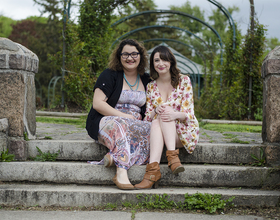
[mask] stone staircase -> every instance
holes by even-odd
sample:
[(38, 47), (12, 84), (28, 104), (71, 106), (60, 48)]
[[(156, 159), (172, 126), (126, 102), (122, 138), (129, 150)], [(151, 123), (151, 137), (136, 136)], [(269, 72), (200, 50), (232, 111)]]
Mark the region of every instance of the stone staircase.
[[(56, 162), (40, 162), (28, 161), (4, 163), (0, 163), (0, 205), (51, 206), (97, 206), (109, 203), (121, 203), (126, 201), (135, 202), (139, 201), (135, 195), (139, 194), (148, 195), (167, 193), (173, 201), (184, 201), (184, 194), (202, 193), (221, 194), (224, 200), (234, 196), (234, 205), (239, 206), (264, 207), (273, 207), (280, 204), (280, 172), (278, 168), (264, 167), (254, 167), (245, 164), (255, 162), (250, 155), (253, 154), (259, 157), (261, 147), (266, 147), (260, 144), (229, 144), (199, 143), (193, 155), (188, 155), (182, 150), (179, 155), (186, 171), (177, 175), (173, 175), (167, 165), (165, 156), (162, 157), (161, 171), (162, 175), (158, 189), (146, 190), (137, 190), (127, 191), (118, 189), (113, 183), (112, 179), (115, 174), (115, 167), (105, 168), (104, 166), (87, 164), (86, 160), (101, 160), (107, 151), (104, 147), (97, 144), (93, 141), (83, 140), (72, 141), (68, 140), (32, 140), (27, 142), (28, 155), (32, 157), (37, 156), (37, 146), (44, 152), (54, 153), (61, 150)], [(132, 184), (139, 183), (143, 178), (146, 166), (134, 166), (127, 172)]]

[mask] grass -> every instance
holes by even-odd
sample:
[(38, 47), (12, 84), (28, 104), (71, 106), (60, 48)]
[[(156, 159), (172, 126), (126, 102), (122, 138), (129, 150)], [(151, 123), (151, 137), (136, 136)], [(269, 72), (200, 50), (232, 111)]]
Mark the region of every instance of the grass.
[(225, 136), (226, 139), (231, 139), (237, 137), (237, 135), (226, 133), (224, 133), (223, 136)]
[(70, 118), (58, 118), (52, 117), (36, 117), (36, 122), (46, 123), (57, 124), (64, 124), (75, 125), (81, 128), (85, 128), (86, 124), (86, 116), (82, 116), (76, 119)]
[[(261, 133), (262, 131), (262, 126), (251, 126), (247, 125), (231, 124), (212, 124), (208, 123), (200, 122), (200, 128), (205, 128), (203, 129), (215, 131), (223, 133), (224, 132), (242, 132)], [(36, 122), (48, 123), (55, 124), (64, 124), (75, 125), (79, 127), (80, 128), (85, 128), (87, 116), (82, 116), (76, 119), (70, 118), (40, 117), (36, 117)], [(228, 138), (232, 138), (234, 137), (230, 137)]]
[(215, 131), (223, 133), (224, 132), (246, 132), (257, 133), (261, 133), (262, 131), (262, 126), (251, 126), (247, 125), (231, 124), (218, 124), (200, 123), (200, 128), (204, 128), (203, 129)]
[(230, 143), (237, 143), (244, 144), (248, 144), (251, 142), (247, 141), (243, 141), (236, 138), (232, 138), (234, 139), (231, 139)]

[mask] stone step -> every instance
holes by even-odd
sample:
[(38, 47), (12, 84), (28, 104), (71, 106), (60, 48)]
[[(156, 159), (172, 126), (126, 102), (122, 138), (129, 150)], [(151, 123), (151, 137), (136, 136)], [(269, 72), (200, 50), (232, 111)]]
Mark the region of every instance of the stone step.
[[(199, 164), (203, 163), (212, 164), (246, 164), (254, 162), (254, 160), (251, 156), (251, 154), (256, 155), (259, 159), (260, 155), (260, 149), (261, 147), (265, 148), (265, 145), (259, 144), (241, 144), (219, 143), (199, 143), (196, 148), (196, 149), (192, 155), (187, 154), (185, 150), (181, 148), (179, 157), (182, 163), (194, 163)], [(93, 160), (100, 161), (108, 151), (107, 148), (94, 142), (95, 141), (87, 140), (32, 140), (27, 142), (28, 146), (28, 155), (31, 157), (35, 157), (38, 153), (37, 147), (44, 152), (49, 152), (54, 153), (60, 150), (57, 160), (72, 160), (82, 161)], [(166, 162), (166, 157), (164, 152), (163, 154), (161, 162)]]
[(102, 206), (111, 203), (120, 205), (125, 202), (136, 203), (142, 201), (137, 198), (141, 193), (144, 197), (148, 196), (168, 194), (170, 200), (177, 202), (184, 202), (185, 194), (192, 195), (196, 193), (220, 194), (223, 200), (229, 199), (231, 197), (235, 197), (233, 201), (234, 205), (238, 207), (242, 206), (259, 207), (274, 207), (279, 205), (280, 192), (278, 191), (261, 190), (253, 189), (237, 189), (205, 188), (175, 187), (161, 187), (157, 189), (147, 190), (121, 190), (114, 186), (103, 186), (81, 185), (76, 185), (72, 184), (68, 185), (42, 184), (4, 184), (0, 185), (0, 205), (15, 206), (37, 206), (46, 207), (50, 206), (55, 207), (79, 207), (83, 206), (88, 207), (95, 206)]
[[(167, 164), (161, 164), (160, 166), (162, 177), (159, 183), (162, 186), (206, 187), (237, 187), (256, 188), (279, 187), (280, 179), (280, 173), (279, 169), (268, 168), (264, 167), (239, 166), (229, 165), (184, 165), (185, 171), (177, 175), (173, 175)], [(108, 185), (113, 184), (112, 178), (113, 178), (116, 172), (116, 167), (107, 168), (102, 165), (93, 165), (82, 162), (27, 162), (18, 162), (0, 163), (0, 181), (5, 182), (22, 182), (26, 181), (31, 182), (42, 182), (64, 184), (79, 184), (102, 185)], [(146, 166), (142, 166), (133, 166), (128, 171), (129, 178), (132, 184), (140, 183), (144, 175)]]

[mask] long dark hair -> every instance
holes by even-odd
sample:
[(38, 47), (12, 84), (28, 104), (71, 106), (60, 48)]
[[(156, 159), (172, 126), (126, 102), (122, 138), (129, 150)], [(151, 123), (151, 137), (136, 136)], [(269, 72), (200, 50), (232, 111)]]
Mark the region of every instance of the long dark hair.
[(162, 60), (170, 62), (170, 67), (171, 81), (171, 85), (175, 88), (178, 86), (179, 82), (180, 75), (180, 71), (177, 67), (177, 62), (174, 55), (168, 47), (162, 45), (157, 47), (153, 50), (153, 51), (150, 57), (150, 77), (154, 80), (156, 80), (159, 76), (154, 67), (154, 56), (158, 51), (160, 56), (160, 57)]
[(114, 50), (110, 56), (108, 65), (110, 69), (117, 71), (123, 71), (123, 67), (121, 61), (121, 53), (125, 45), (135, 46), (136, 48), (139, 52), (140, 58), (140, 62), (137, 68), (139, 74), (142, 75), (145, 73), (146, 68), (148, 65), (148, 58), (147, 52), (143, 44), (133, 39), (124, 39), (126, 40), (122, 40), (120, 43)]

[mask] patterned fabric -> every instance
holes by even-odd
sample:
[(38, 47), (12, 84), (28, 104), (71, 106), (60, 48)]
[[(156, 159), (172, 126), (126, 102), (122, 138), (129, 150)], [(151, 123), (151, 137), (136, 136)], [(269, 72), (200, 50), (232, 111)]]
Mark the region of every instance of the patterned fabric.
[[(199, 125), (197, 120), (194, 114), (193, 93), (191, 82), (188, 76), (180, 75), (180, 79), (178, 87), (173, 89), (165, 104), (171, 106), (175, 111), (180, 112), (185, 112), (187, 118), (183, 121), (176, 120), (176, 130), (180, 140), (187, 151), (190, 155), (194, 150), (199, 138)], [(148, 84), (147, 89), (147, 94), (146, 115), (144, 119), (146, 121), (152, 121), (151, 114), (158, 105), (164, 104), (155, 80)]]
[[(100, 122), (100, 128), (98, 138), (99, 143), (103, 144), (110, 150), (109, 154), (112, 156), (117, 167), (126, 169), (129, 169), (133, 164), (140, 165), (148, 163), (149, 159), (149, 153), (150, 149), (149, 142), (150, 129), (151, 123), (146, 121), (141, 121), (140, 107), (144, 105), (146, 101), (146, 95), (144, 91), (139, 91), (123, 90), (120, 97), (118, 102), (115, 108), (123, 112), (128, 114), (132, 114), (136, 119), (131, 119), (115, 116), (104, 116)], [(93, 161), (88, 161), (88, 163), (93, 164), (104, 164), (103, 160), (99, 162)]]

